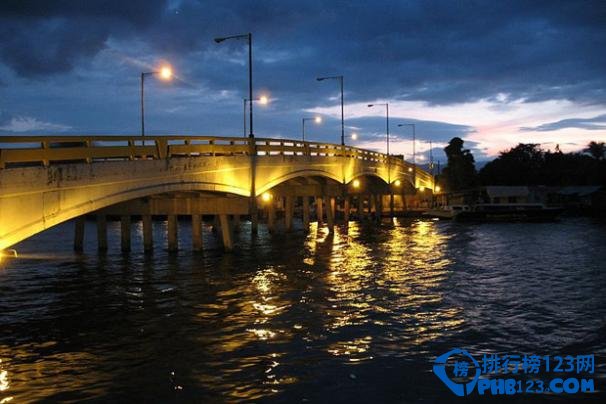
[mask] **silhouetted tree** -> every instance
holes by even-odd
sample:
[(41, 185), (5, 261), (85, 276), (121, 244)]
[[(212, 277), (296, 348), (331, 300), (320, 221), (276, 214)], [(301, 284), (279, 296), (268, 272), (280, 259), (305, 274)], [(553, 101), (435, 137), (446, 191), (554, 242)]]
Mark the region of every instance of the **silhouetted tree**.
[(539, 144), (524, 144), (520, 143), (515, 147), (500, 153), (499, 157), (485, 165), (480, 172), (481, 183), (495, 185), (532, 185), (540, 183), (540, 172), (542, 168), (544, 160), (544, 155)]
[(588, 153), (594, 158), (598, 160), (602, 160), (605, 158), (606, 150), (606, 144), (603, 142), (599, 142), (591, 141), (588, 145), (586, 149), (584, 149), (584, 152)]
[(449, 144), (444, 150), (448, 159), (447, 166), (443, 169), (440, 177), (444, 182), (447, 190), (454, 191), (470, 188), (477, 184), (477, 175), (474, 158), (469, 150), (463, 148), (464, 141), (458, 137), (456, 137), (450, 140)]
[(521, 144), (507, 151), (500, 153), (499, 157), (484, 166), (479, 174), (482, 185), (552, 185), (556, 186), (575, 185), (596, 185), (601, 184), (606, 185), (606, 160), (592, 157), (581, 153), (563, 153), (558, 149), (554, 152), (544, 151), (536, 144)]

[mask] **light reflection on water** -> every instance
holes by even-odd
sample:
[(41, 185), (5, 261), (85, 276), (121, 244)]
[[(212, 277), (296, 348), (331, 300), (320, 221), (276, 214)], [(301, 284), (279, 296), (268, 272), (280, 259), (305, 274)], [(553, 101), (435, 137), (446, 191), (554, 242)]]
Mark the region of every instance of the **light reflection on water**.
[(20, 259), (0, 272), (0, 401), (112, 399), (147, 401), (283, 400), (288, 401), (339, 399), (393, 401), (450, 398), (430, 373), (432, 359), (458, 345), (472, 352), (507, 351), (550, 353), (576, 351), (604, 356), (606, 305), (604, 297), (606, 252), (601, 248), (606, 231), (604, 224), (581, 219), (541, 225), (461, 225), (433, 220), (386, 220), (381, 228), (353, 222), (331, 234), (313, 224), (310, 233), (270, 234), (261, 229), (259, 236), (251, 239), (246, 223), (239, 235), (239, 250), (227, 256), (206, 226), (203, 255), (189, 251), (190, 229), (184, 221), (180, 233), (182, 249), (176, 256), (164, 251), (161, 222), (155, 228), (156, 249), (152, 256), (143, 256), (140, 237), (135, 234), (132, 254), (119, 254), (119, 223), (110, 223), (110, 253), (100, 256), (95, 252), (94, 223), (87, 223), (86, 255), (71, 254), (72, 227), (67, 223), (18, 245), (19, 255), (46, 259)]

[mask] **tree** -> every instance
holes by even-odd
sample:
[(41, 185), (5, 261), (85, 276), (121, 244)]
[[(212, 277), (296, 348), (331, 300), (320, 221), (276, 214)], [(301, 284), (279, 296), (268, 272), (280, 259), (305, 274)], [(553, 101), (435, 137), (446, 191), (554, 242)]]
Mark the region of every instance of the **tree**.
[(448, 160), (447, 165), (444, 169), (441, 176), (444, 180), (447, 191), (456, 191), (471, 188), (477, 184), (477, 175), (474, 158), (470, 151), (463, 148), (464, 141), (460, 137), (456, 137), (450, 140), (449, 144), (444, 150)]
[(582, 150), (587, 153), (588, 153), (594, 158), (597, 160), (604, 160), (606, 152), (606, 144), (603, 142), (599, 142), (591, 141), (588, 145), (586, 149)]
[(499, 157), (485, 165), (480, 172), (480, 177), (483, 184), (488, 185), (535, 185), (541, 182), (541, 173), (544, 163), (544, 153), (540, 148), (540, 144), (524, 144), (520, 143), (515, 147), (500, 153)]
[(592, 141), (589, 145), (596, 144), (591, 149), (595, 152), (594, 158), (582, 153), (563, 153), (557, 147), (555, 152), (543, 151), (538, 144), (519, 144), (515, 147), (500, 153), (499, 157), (485, 165), (479, 174), (482, 185), (549, 185), (553, 186), (606, 184), (606, 162), (603, 151), (599, 159), (600, 144)]

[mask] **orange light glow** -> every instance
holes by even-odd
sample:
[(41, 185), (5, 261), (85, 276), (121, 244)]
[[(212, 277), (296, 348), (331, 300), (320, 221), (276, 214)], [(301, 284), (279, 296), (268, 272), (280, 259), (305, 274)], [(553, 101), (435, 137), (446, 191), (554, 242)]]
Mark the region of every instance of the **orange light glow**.
[(160, 77), (164, 80), (169, 80), (172, 78), (173, 74), (171, 67), (167, 66), (163, 66), (160, 70), (159, 75), (160, 73)]

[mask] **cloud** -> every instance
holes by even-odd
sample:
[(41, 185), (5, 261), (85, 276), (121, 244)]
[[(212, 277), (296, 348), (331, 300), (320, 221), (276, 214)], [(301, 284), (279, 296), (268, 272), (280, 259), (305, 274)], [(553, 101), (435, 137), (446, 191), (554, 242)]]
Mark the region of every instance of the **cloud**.
[(521, 127), (520, 130), (527, 131), (537, 131), (541, 132), (554, 131), (567, 128), (574, 128), (590, 130), (606, 130), (606, 113), (592, 118), (575, 118), (565, 119), (554, 122), (546, 123), (533, 127)]
[(18, 116), (20, 117), (14, 117), (0, 126), (0, 131), (9, 132), (26, 132), (30, 133), (35, 132), (64, 132), (72, 129), (70, 126), (41, 121), (35, 118)]

